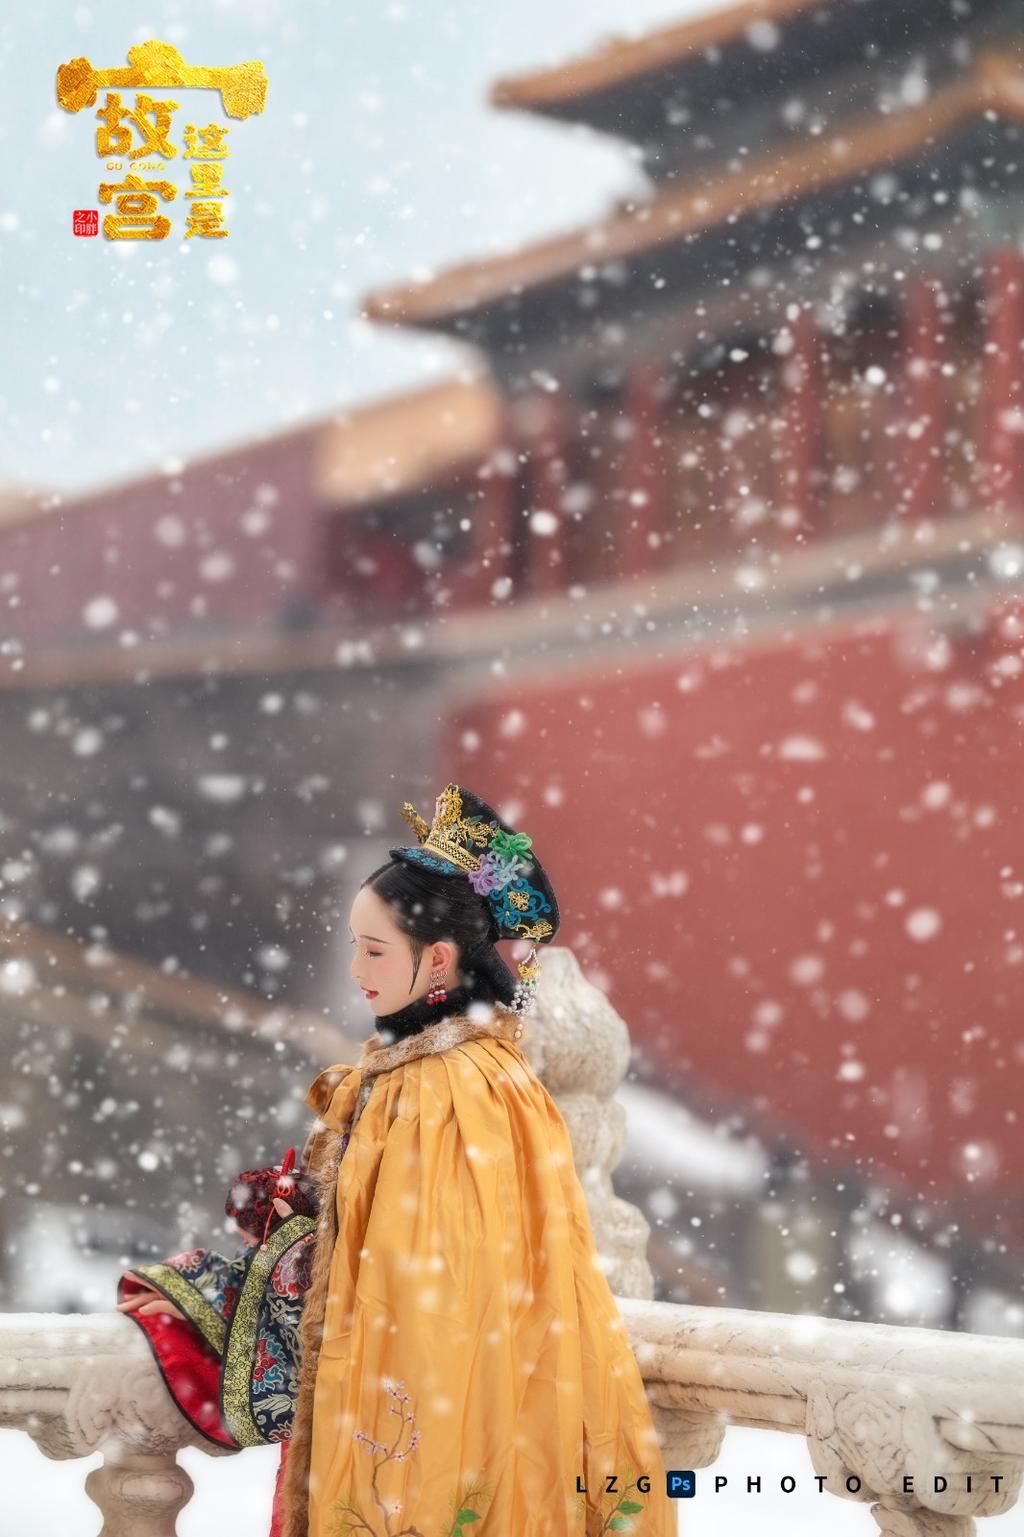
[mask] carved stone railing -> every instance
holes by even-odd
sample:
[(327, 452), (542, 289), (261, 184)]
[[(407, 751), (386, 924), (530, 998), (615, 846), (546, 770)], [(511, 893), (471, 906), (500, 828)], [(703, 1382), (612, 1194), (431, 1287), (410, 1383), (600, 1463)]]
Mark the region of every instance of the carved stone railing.
[[(822, 1491), (867, 1504), (882, 1537), (971, 1537), (977, 1530), (973, 1517), (999, 1515), (1015, 1506), (1024, 1474), (1024, 1340), (796, 1315), (704, 1308), (620, 1298), (619, 1304), (652, 1401), (667, 1467), (691, 1471), (714, 1464), (729, 1424), (803, 1435)], [(806, 1531), (821, 1529), (811, 1517)]]
[[(788, 1315), (701, 1308), (619, 1297), (618, 1303), (642, 1371), (669, 1469), (712, 1469), (729, 1423), (804, 1436), (825, 1494), (868, 1502), (864, 1528), (887, 1537), (968, 1537), (977, 1531), (973, 1517), (1004, 1513), (1016, 1503), (1024, 1472), (1024, 1341)], [(175, 1460), (178, 1449), (197, 1445), (212, 1456), (228, 1455), (198, 1436), (175, 1408), (144, 1337), (128, 1317), (111, 1315), (10, 1315), (0, 1320), (0, 1426), (25, 1430), (50, 1458), (104, 1456), (103, 1466), (88, 1472), (84, 1486), (103, 1514), (102, 1537), (173, 1537), (177, 1515), (193, 1494), (192, 1478)], [(817, 1483), (793, 1507), (793, 1537), (823, 1530)]]
[(145, 1335), (130, 1318), (114, 1312), (97, 1315), (24, 1314), (0, 1316), (0, 1427), (25, 1430), (49, 1458), (63, 1459), (103, 1454), (103, 1465), (87, 1473), (85, 1490), (105, 1518), (100, 1537), (174, 1537), (177, 1515), (194, 1493), (193, 1480), (175, 1459), (182, 1447), (199, 1446), (213, 1456), (239, 1454), (231, 1451), (222, 1453), (197, 1434), (176, 1407), (164, 1383)]
[[(524, 1043), (532, 1063), (565, 1115), (601, 1254), (646, 1385), (668, 1470), (712, 1469), (729, 1424), (802, 1435), (825, 1494), (867, 1502), (864, 1537), (972, 1537), (976, 1517), (1000, 1514), (1015, 1506), (1024, 1473), (1024, 1340), (775, 1313), (651, 1302), (652, 1282), (644, 1251), (650, 1228), (642, 1214), (616, 1195), (610, 1179), (626, 1138), (623, 1107), (612, 1098), (629, 1062), (629, 1033), (601, 993), (585, 980), (570, 950), (552, 947), (544, 952), (537, 1013)], [(24, 1430), (52, 1459), (103, 1455), (103, 1465), (89, 1472), (84, 1486), (103, 1514), (102, 1537), (173, 1537), (178, 1513), (193, 1495), (193, 1481), (175, 1459), (179, 1448), (198, 1447), (211, 1456), (236, 1455), (201, 1438), (173, 1404), (145, 1337), (131, 1319), (114, 1311), (114, 1285), (109, 1313), (96, 1315), (0, 1315), (0, 1427)], [(792, 1537), (823, 1530), (817, 1482), (804, 1503), (793, 1505)], [(679, 1502), (684, 1531), (687, 1501)]]

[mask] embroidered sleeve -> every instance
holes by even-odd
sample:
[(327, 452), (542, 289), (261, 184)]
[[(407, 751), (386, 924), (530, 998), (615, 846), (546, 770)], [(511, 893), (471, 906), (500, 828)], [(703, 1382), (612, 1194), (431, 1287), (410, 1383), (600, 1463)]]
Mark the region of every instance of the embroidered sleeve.
[(225, 1436), (236, 1446), (274, 1443), (290, 1438), (300, 1362), (300, 1325), (305, 1296), (309, 1286), (316, 1222), (310, 1217), (295, 1213), (273, 1229), (265, 1245), (254, 1245), (234, 1258), (197, 1248), (125, 1272), (121, 1280), (144, 1279), (175, 1304), (219, 1359), (219, 1417)]

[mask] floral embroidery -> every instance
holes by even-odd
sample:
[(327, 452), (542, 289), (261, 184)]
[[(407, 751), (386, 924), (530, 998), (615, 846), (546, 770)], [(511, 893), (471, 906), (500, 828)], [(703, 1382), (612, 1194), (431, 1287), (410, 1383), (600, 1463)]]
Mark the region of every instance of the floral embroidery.
[(206, 1250), (195, 1248), (171, 1257), (163, 1263), (171, 1264), (176, 1268), (184, 1270), (196, 1267), (205, 1259)]
[(453, 1518), (450, 1525), (445, 1530), (444, 1537), (464, 1537), (464, 1528), (481, 1519), (481, 1514), (472, 1508), (477, 1501), (490, 1498), (492, 1490), (481, 1484), (470, 1483), (460, 1497), (457, 1491), (452, 1500)]
[[(551, 903), (543, 893), (521, 877), (503, 888), (500, 898), (491, 900), (492, 910), (499, 925), (509, 930), (516, 929), (530, 937), (541, 937), (551, 931), (551, 923), (539, 916), (542, 912), (551, 910)], [(524, 922), (523, 918), (536, 920), (531, 931), (530, 924)]]
[(268, 1337), (259, 1339), (253, 1373), (254, 1382), (266, 1388), (282, 1389), (285, 1383), (284, 1360), (284, 1353), (279, 1344)]
[(309, 1244), (298, 1243), (289, 1248), (272, 1274), (272, 1285), (276, 1294), (287, 1299), (295, 1299), (303, 1296), (308, 1289), (311, 1277), (312, 1248)]
[(525, 861), (515, 858), (507, 860), (489, 851), (480, 856), (480, 868), (468, 875), (469, 882), (477, 893), (485, 896), (502, 889), (528, 867)]
[(267, 1244), (251, 1250), (241, 1292), (233, 1312), (223, 1353), (219, 1406), (222, 1418), (236, 1444), (245, 1446), (288, 1439), (294, 1411), (295, 1381), (300, 1355), (299, 1321), (302, 1303), (281, 1297), (269, 1278), (287, 1250), (297, 1244), (308, 1246), (314, 1242), (314, 1220), (295, 1213), (270, 1234)]
[[(632, 1476), (635, 1471), (630, 1465), (623, 1474), (615, 1469), (615, 1489), (611, 1492), (607, 1491), (602, 1480), (603, 1491), (596, 1506), (595, 1513), (598, 1518), (603, 1517), (602, 1523), (595, 1531), (595, 1537), (599, 1537), (606, 1532), (635, 1532), (640, 1531), (632, 1517), (643, 1514), (645, 1509), (637, 1478)], [(587, 1495), (581, 1492), (578, 1496), (578, 1519), (585, 1521), (587, 1513)]]
[[(392, 1529), (392, 1520), (400, 1518), (393, 1505), (384, 1498), (379, 1485), (379, 1475), (388, 1463), (404, 1461), (418, 1446), (421, 1434), (414, 1426), (415, 1412), (404, 1407), (412, 1401), (403, 1383), (385, 1378), (383, 1384), (387, 1392), (395, 1401), (390, 1407), (390, 1413), (400, 1416), (401, 1424), (392, 1446), (377, 1442), (364, 1431), (356, 1430), (351, 1438), (365, 1447), (374, 1460), (371, 1482), (371, 1492), (376, 1509), (361, 1510), (353, 1504), (351, 1494), (336, 1501), (330, 1512), (335, 1522), (330, 1537), (352, 1537), (360, 1532), (375, 1537), (427, 1537), (415, 1524), (408, 1524), (397, 1530)], [(456, 1489), (451, 1496), (452, 1519), (442, 1537), (463, 1537), (465, 1527), (481, 1519), (480, 1513), (472, 1508), (473, 1504), (490, 1497), (492, 1491), (477, 1484), (469, 1484), (461, 1495)], [(408, 1429), (410, 1433), (408, 1443), (401, 1445)]]

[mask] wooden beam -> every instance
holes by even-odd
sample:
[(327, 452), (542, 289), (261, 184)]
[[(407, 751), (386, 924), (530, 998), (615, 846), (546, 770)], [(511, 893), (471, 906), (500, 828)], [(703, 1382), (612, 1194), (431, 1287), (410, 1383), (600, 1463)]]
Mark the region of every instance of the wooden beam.
[(982, 480), (985, 505), (996, 514), (1020, 518), (1024, 501), (1024, 456), (1021, 449), (1024, 438), (1024, 394), (1021, 377), (1024, 336), (1024, 257), (1014, 244), (993, 246), (986, 271), (986, 298), (985, 396), (987, 404), (988, 439), (984, 449)]
[(935, 516), (947, 510), (944, 498), (943, 447), (949, 396), (943, 382), (942, 365), (950, 351), (939, 300), (940, 286), (931, 274), (917, 271), (910, 276), (904, 320), (903, 351), (907, 429), (903, 460), (903, 483), (899, 513), (912, 521)]
[(627, 374), (625, 397), (625, 416), (629, 431), (624, 445), (616, 522), (619, 577), (628, 578), (660, 565), (658, 551), (667, 531), (667, 491), (664, 460), (664, 425), (665, 379), (663, 367), (657, 362), (646, 360), (632, 365)]
[(824, 437), (822, 345), (819, 324), (813, 307), (801, 307), (795, 319), (790, 322), (793, 347), (779, 360), (786, 427), (783, 481), (785, 505), (778, 521), (793, 534), (796, 543), (821, 533), (824, 513), (823, 485), (826, 478)]

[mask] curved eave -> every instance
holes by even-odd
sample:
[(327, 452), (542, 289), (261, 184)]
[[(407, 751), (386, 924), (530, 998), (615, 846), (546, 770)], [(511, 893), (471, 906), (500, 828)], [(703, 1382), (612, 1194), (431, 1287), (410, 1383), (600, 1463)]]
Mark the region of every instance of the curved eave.
[(809, 197), (819, 191), (904, 160), (988, 112), (1014, 121), (1024, 120), (1024, 69), (997, 52), (980, 52), (969, 74), (944, 87), (923, 105), (885, 118), (876, 114), (847, 121), (831, 133), (782, 153), (769, 150), (741, 172), (707, 183), (698, 178), (594, 224), (527, 246), (509, 255), (460, 264), (423, 283), (371, 291), (362, 299), (362, 316), (373, 321), (438, 329), (522, 293), (570, 278), (581, 266), (619, 260), (711, 230), (731, 219)]
[(750, 28), (759, 24), (781, 26), (822, 6), (822, 0), (746, 0), (740, 4), (629, 40), (612, 37), (597, 51), (554, 67), (496, 79), (489, 97), (495, 106), (561, 113), (568, 103), (578, 103), (661, 70), (701, 56), (705, 49), (746, 43)]
[(645, 117), (641, 98), (670, 94), (696, 100), (719, 90), (722, 79), (732, 79), (742, 94), (759, 93), (773, 80), (791, 90), (804, 78), (847, 68), (853, 53), (870, 40), (884, 53), (903, 50), (941, 30), (961, 32), (997, 6), (1000, 0), (973, 0), (969, 15), (960, 13), (961, 0), (747, 0), (630, 40), (612, 38), (594, 52), (558, 65), (497, 79), (489, 96), (496, 107), (524, 110), (590, 126), (635, 142)]
[(440, 484), (466, 466), (476, 467), (500, 441), (503, 421), (503, 398), (492, 380), (483, 377), (470, 380), (448, 379), (423, 389), (391, 395), (338, 418), (317, 436), (313, 484), (316, 503), (336, 509), (387, 501)]

